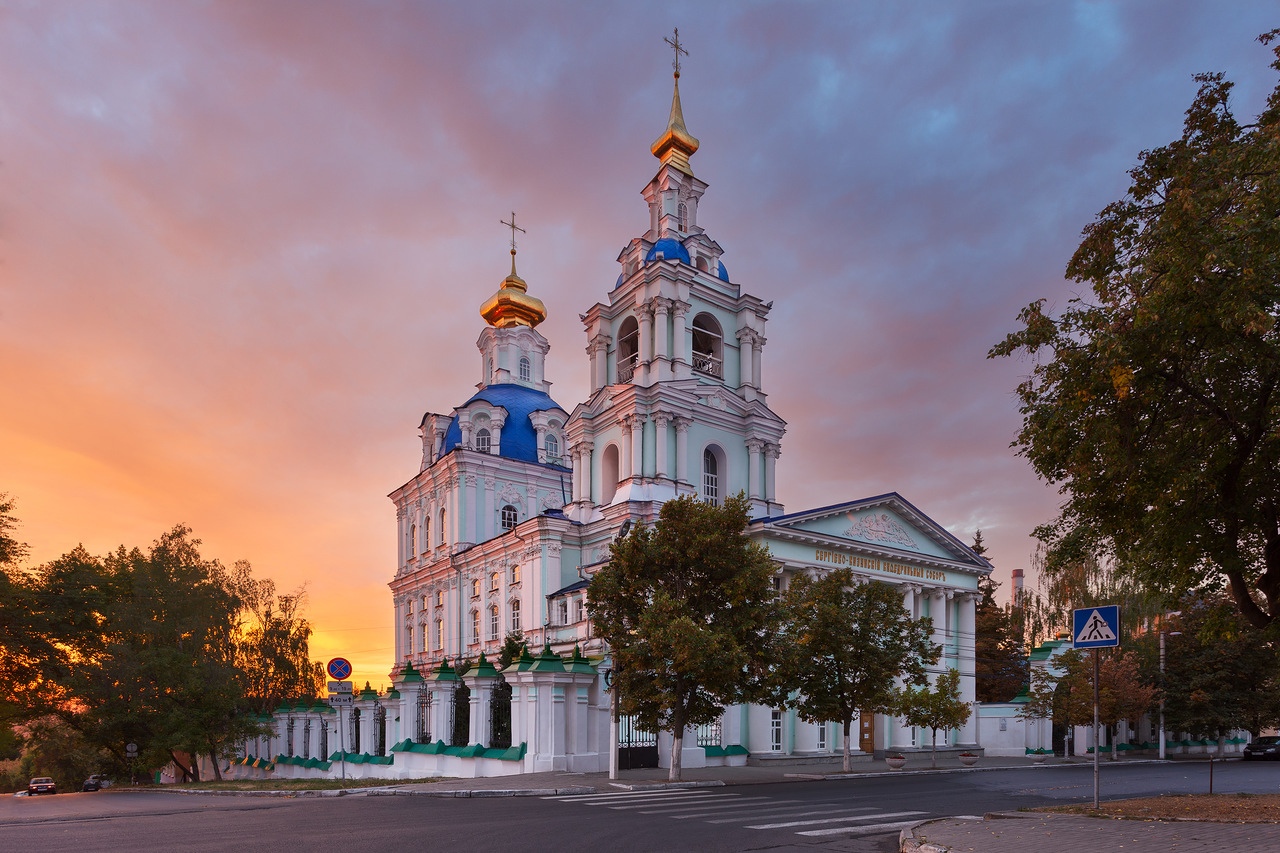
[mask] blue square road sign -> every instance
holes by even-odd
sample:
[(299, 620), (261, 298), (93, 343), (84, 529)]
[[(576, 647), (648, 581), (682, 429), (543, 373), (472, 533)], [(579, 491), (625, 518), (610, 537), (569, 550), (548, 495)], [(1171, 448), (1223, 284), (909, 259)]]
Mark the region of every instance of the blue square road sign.
[(1078, 649), (1086, 649), (1110, 647), (1120, 646), (1119, 605), (1108, 605), (1073, 610), (1073, 648)]

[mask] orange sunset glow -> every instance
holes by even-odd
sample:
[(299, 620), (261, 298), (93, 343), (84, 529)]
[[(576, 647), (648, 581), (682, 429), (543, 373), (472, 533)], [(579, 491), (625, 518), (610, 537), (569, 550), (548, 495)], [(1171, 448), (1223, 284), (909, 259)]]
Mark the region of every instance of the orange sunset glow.
[(1125, 191), (1138, 152), (1176, 138), (1199, 71), (1222, 71), (1236, 83), (1237, 115), (1256, 115), (1273, 83), (1267, 49), (1253, 39), (1276, 24), (1272, 4), (1173, 2), (1014, 5), (990, 3), (363, 3), (233, 1), (0, 3), (0, 380), (0, 489), (17, 499), (18, 534), (38, 564), (76, 547), (146, 546), (177, 522), (191, 525), (206, 557), (247, 561), (284, 591), (305, 584), (314, 658), (349, 657), (356, 681), (385, 686), (394, 654), (390, 582), (396, 569), (396, 517), (387, 494), (418, 472), (422, 412), (449, 412), (475, 392), (482, 304), (510, 271), (508, 213), (520, 216), (519, 274), (545, 305), (552, 395), (569, 409), (586, 396), (589, 376), (580, 313), (605, 297), (618, 275), (617, 252), (649, 222), (640, 191), (658, 165), (649, 151), (671, 108), (671, 57), (662, 40), (677, 25), (688, 48), (679, 85), (689, 131), (701, 141), (695, 167), (711, 187), (700, 215), (713, 225), (735, 283), (773, 303), (764, 368), (771, 408), (789, 423), (778, 466), (780, 500), (796, 510), (895, 490), (967, 543), (980, 528), (1007, 593), (1009, 570), (1031, 565), (1033, 528), (1053, 516), (1058, 499), (1008, 447), (1021, 423), (1012, 391), (1028, 364), (984, 357), (1033, 298), (1061, 306), (1077, 289), (1062, 273), (1086, 223)]

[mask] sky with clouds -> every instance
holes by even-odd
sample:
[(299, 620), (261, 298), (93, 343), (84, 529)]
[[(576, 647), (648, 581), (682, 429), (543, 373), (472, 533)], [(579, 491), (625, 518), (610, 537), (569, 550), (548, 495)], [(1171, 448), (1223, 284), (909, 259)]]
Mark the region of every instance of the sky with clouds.
[(1277, 80), (1257, 35), (1280, 24), (1271, 2), (1122, 2), (345, 2), (262, 0), (50, 3), (0, 0), (0, 493), (10, 493), (36, 563), (83, 545), (100, 554), (120, 544), (144, 546), (181, 521), (225, 564), (244, 558), (286, 590), (306, 582), (315, 657), (350, 656), (358, 678), (384, 683), (393, 654), (389, 582), (395, 570), (395, 514), (386, 494), (418, 472), (422, 412), (445, 412), (467, 400), (480, 376), (478, 307), (509, 271), (508, 233), (498, 222), (514, 210), (523, 226), (518, 271), (547, 307), (551, 393), (567, 410), (587, 395), (586, 339), (577, 315), (604, 298), (618, 275), (617, 252), (649, 225), (641, 190), (658, 168), (648, 148), (664, 127), (671, 101), (671, 28), (687, 46), (680, 87), (688, 129), (703, 143), (692, 167), (710, 185), (698, 215), (743, 290), (773, 303), (763, 370), (770, 406), (789, 423), (778, 470), (780, 496), (790, 512), (895, 490), (966, 542), (980, 527), (1006, 590), (1011, 569), (1031, 565), (1031, 528), (1053, 516), (1059, 499), (1008, 447), (1020, 423), (1013, 391), (1028, 363), (984, 358), (1032, 299), (1062, 306), (1078, 287), (1062, 276), (1083, 227), (1124, 189), (1139, 152), (1176, 139), (1199, 72), (1220, 71), (1236, 82), (1236, 114), (1252, 119)]

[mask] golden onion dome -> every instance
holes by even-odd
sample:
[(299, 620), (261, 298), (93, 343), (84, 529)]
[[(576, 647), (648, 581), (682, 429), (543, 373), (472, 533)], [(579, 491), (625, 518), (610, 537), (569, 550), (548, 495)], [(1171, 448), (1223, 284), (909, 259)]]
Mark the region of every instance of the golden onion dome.
[(534, 327), (546, 319), (547, 314), (543, 301), (527, 294), (527, 284), (516, 273), (515, 260), (516, 250), (511, 249), (512, 265), (511, 273), (503, 281), (498, 291), (488, 298), (480, 308), (481, 315), (489, 325), (499, 328), (523, 325)]
[(688, 132), (684, 122), (678, 84), (680, 74), (677, 70), (674, 75), (674, 93), (668, 125), (663, 133), (651, 146), (651, 152), (665, 165), (669, 164), (687, 175), (694, 176), (689, 159), (699, 148), (699, 141)]

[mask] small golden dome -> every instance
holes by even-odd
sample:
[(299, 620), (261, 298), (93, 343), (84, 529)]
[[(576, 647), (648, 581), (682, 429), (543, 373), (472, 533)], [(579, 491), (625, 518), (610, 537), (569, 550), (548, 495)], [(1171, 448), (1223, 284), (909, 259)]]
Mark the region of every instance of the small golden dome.
[(512, 271), (503, 281), (498, 291), (486, 300), (480, 308), (480, 313), (489, 325), (500, 328), (522, 325), (534, 327), (546, 319), (547, 314), (543, 301), (527, 294), (527, 284), (516, 274), (515, 261), (516, 250), (512, 248)]

